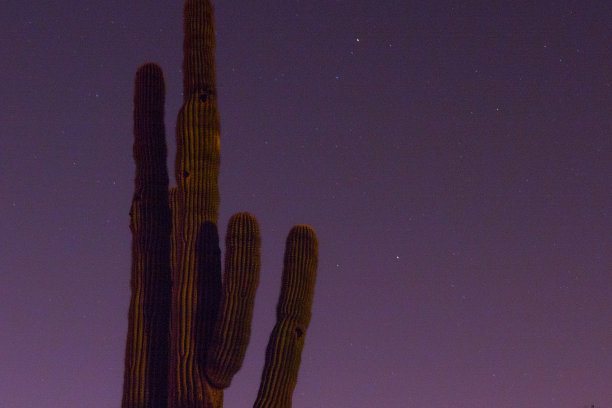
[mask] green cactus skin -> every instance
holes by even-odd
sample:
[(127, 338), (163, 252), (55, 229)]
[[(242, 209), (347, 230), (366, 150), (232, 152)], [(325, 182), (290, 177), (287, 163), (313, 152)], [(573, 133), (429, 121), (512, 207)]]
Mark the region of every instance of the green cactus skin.
[(183, 49), (184, 53), (183, 66), (183, 87), (184, 103), (192, 95), (216, 95), (216, 85), (214, 64), (215, 42), (214, 10), (211, 1), (187, 0), (184, 6), (184, 38)]
[(219, 163), (219, 134), (218, 115), (214, 98), (210, 97), (203, 103), (196, 95), (185, 101), (177, 122), (177, 139), (176, 176), (177, 180), (176, 199), (172, 204), (176, 208), (177, 222), (173, 239), (178, 250), (172, 276), (172, 294), (170, 368), (170, 399), (178, 406), (188, 406), (204, 392), (202, 381), (204, 372), (201, 368), (205, 362), (208, 345), (216, 318), (221, 290), (220, 254), (216, 224), (217, 220), (219, 197), (217, 182)]
[(255, 294), (259, 281), (260, 257), (260, 240), (259, 229), (255, 217), (247, 213), (240, 213), (233, 216), (229, 221), (226, 237), (226, 248), (224, 282), (220, 309), (214, 332), (214, 337), (208, 352), (206, 364), (206, 376), (216, 388), (225, 388), (229, 386), (232, 378), (241, 367), (250, 337), (250, 326), (253, 310)]
[(134, 157), (136, 164), (135, 190), (130, 213), (132, 237), (131, 296), (126, 350), (123, 399), (123, 408), (165, 407), (167, 398), (166, 378), (168, 374), (168, 357), (170, 294), (170, 261), (169, 257), (170, 235), (170, 216), (168, 200), (168, 176), (166, 168), (166, 149), (163, 118), (165, 85), (162, 70), (154, 64), (146, 64), (137, 72), (134, 102)]
[[(187, 0), (184, 9), (184, 103), (178, 115), (176, 131), (177, 150), (174, 167), (177, 186), (169, 190), (163, 118), (164, 90), (163, 72), (157, 65), (149, 63), (142, 66), (136, 76), (134, 120), (134, 156), (136, 164), (135, 192), (131, 210), (132, 248), (132, 288), (125, 362), (123, 408), (222, 408), (223, 393), (242, 364), (250, 336), (255, 293), (259, 282), (260, 258), (260, 234), (255, 216), (240, 212), (231, 217), (226, 236), (225, 270), (222, 279), (217, 223), (219, 200), (218, 178), (220, 159), (220, 125), (215, 85), (213, 8), (210, 0)], [(287, 238), (281, 294), (277, 310), (277, 322), (269, 341), (261, 386), (255, 407), (290, 407), (306, 331), (309, 322), (317, 264), (317, 240), (312, 228), (302, 225), (293, 228)]]
[(266, 352), (266, 358), (260, 387), (254, 408), (290, 408), (293, 391), (297, 382), (297, 377), (307, 328), (311, 318), (311, 312), (318, 259), (316, 234), (313, 229), (306, 225), (300, 225), (292, 228), (287, 238), (282, 279), (281, 293), (277, 307), (277, 321), (270, 336)]

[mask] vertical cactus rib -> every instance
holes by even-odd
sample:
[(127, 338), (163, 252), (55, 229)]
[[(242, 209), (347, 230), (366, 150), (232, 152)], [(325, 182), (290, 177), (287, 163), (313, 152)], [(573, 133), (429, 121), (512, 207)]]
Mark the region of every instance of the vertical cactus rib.
[(306, 331), (311, 318), (311, 311), (318, 258), (318, 245), (315, 233), (311, 227), (304, 225), (300, 225), (292, 228), (287, 238), (284, 261), (281, 293), (277, 307), (277, 322), (270, 336), (266, 352), (266, 359), (259, 392), (254, 407), (259, 408), (290, 408), (292, 395), (296, 383)]
[(130, 213), (131, 220), (132, 244), (131, 297), (130, 303), (122, 404), (123, 408), (167, 407), (167, 401), (168, 343), (170, 288), (169, 275), (170, 216), (167, 192), (168, 188), (165, 135), (163, 119), (165, 85), (162, 70), (156, 64), (145, 64), (137, 71), (135, 83), (134, 108), (134, 145), (133, 152), (136, 165), (135, 190)]
[(174, 334), (178, 332), (179, 328), (179, 320), (177, 314), (178, 310), (173, 305), (177, 298), (176, 289), (177, 283), (179, 279), (180, 266), (182, 261), (182, 240), (179, 232), (180, 216), (180, 208), (178, 191), (178, 187), (173, 187), (168, 191), (172, 222), (171, 233), (170, 258), (171, 272), (171, 294), (170, 317), (170, 332), (169, 357), (168, 390), (168, 407), (174, 407), (170, 403), (176, 394), (175, 390), (179, 388), (179, 376), (177, 375), (179, 368), (179, 359), (176, 357), (179, 353), (179, 345), (173, 338)]
[(227, 388), (230, 384), (233, 377), (240, 368), (242, 364), (250, 337), (251, 325), (255, 294), (259, 281), (260, 259), (260, 237), (258, 224), (254, 216), (248, 213), (238, 213), (231, 217), (227, 227), (226, 242), (225, 268), (219, 313), (213, 334), (213, 338), (208, 353), (206, 365), (206, 375), (211, 384), (218, 388)]

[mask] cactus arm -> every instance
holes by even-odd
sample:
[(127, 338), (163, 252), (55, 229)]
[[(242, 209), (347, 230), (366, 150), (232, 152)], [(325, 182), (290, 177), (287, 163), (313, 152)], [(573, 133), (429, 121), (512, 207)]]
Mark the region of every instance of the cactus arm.
[(170, 289), (170, 265), (169, 256), (170, 234), (170, 218), (167, 193), (168, 179), (166, 164), (166, 149), (163, 118), (165, 85), (162, 70), (154, 64), (145, 64), (138, 70), (135, 81), (134, 112), (134, 142), (133, 153), (136, 165), (135, 190), (130, 213), (132, 237), (131, 297), (129, 313), (122, 404), (122, 408), (167, 407), (167, 362)]
[(297, 377), (307, 328), (310, 321), (318, 257), (318, 245), (315, 233), (311, 227), (304, 225), (300, 225), (292, 228), (287, 238), (284, 260), (281, 293), (277, 307), (277, 321), (270, 336), (267, 348), (264, 369), (258, 395), (253, 407), (260, 408), (290, 408), (293, 391), (297, 382)]
[(233, 215), (228, 224), (226, 240), (225, 268), (219, 313), (213, 334), (213, 338), (208, 353), (206, 365), (206, 374), (209, 381), (217, 388), (225, 388), (229, 386), (232, 378), (241, 367), (250, 337), (251, 325), (255, 294), (259, 281), (260, 259), (260, 241), (259, 228), (255, 217), (247, 213), (240, 213)]

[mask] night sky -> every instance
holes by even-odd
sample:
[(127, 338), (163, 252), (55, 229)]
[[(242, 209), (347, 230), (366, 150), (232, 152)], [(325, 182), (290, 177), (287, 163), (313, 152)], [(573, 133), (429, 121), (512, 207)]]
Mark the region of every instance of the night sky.
[[(216, 1), (217, 81), (221, 118), (220, 233), (232, 213), (245, 210), (257, 215), (262, 233), (262, 274), (254, 311), (253, 331), (245, 362), (225, 396), (226, 408), (250, 406), (255, 399), (279, 291), (285, 235), (293, 224), (308, 223), (316, 229), (319, 240), (319, 265), (312, 317), (294, 397), (294, 408), (379, 407), (551, 408), (612, 407), (612, 34), (612, 3), (608, 1), (378, 1), (352, 0), (248, 2)], [(139, 65), (150, 60), (164, 67), (167, 85), (166, 121), (170, 166), (174, 159), (174, 124), (181, 103), (182, 1), (63, 0), (58, 2), (4, 0), (0, 6), (0, 173), (0, 408), (115, 408), (120, 406), (129, 297), (130, 259), (129, 209), (133, 190), (132, 127), (133, 78)]]

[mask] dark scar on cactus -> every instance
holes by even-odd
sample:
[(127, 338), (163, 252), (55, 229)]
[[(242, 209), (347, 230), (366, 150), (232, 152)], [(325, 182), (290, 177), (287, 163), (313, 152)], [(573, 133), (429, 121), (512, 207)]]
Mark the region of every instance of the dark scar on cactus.
[[(214, 63), (215, 46), (213, 8), (210, 0), (186, 0), (184, 7), (183, 105), (179, 113), (176, 126), (177, 152), (175, 162), (176, 187), (169, 188), (164, 118), (165, 83), (162, 69), (154, 63), (145, 63), (136, 73), (134, 97), (134, 136), (133, 155), (136, 165), (135, 186), (130, 213), (130, 229), (132, 233), (131, 297), (128, 318), (122, 408), (222, 408), (224, 390), (241, 367), (249, 341), (255, 294), (259, 281), (261, 241), (257, 221), (253, 215), (244, 212), (233, 215), (228, 222), (223, 277), (217, 223), (219, 199), (218, 180), (220, 157), (220, 120), (217, 108)], [(258, 394), (253, 406), (257, 408), (290, 408), (306, 333), (310, 321), (318, 255), (316, 234), (309, 225), (297, 225), (291, 229), (286, 239), (281, 290), (276, 311), (276, 323), (270, 335)]]

